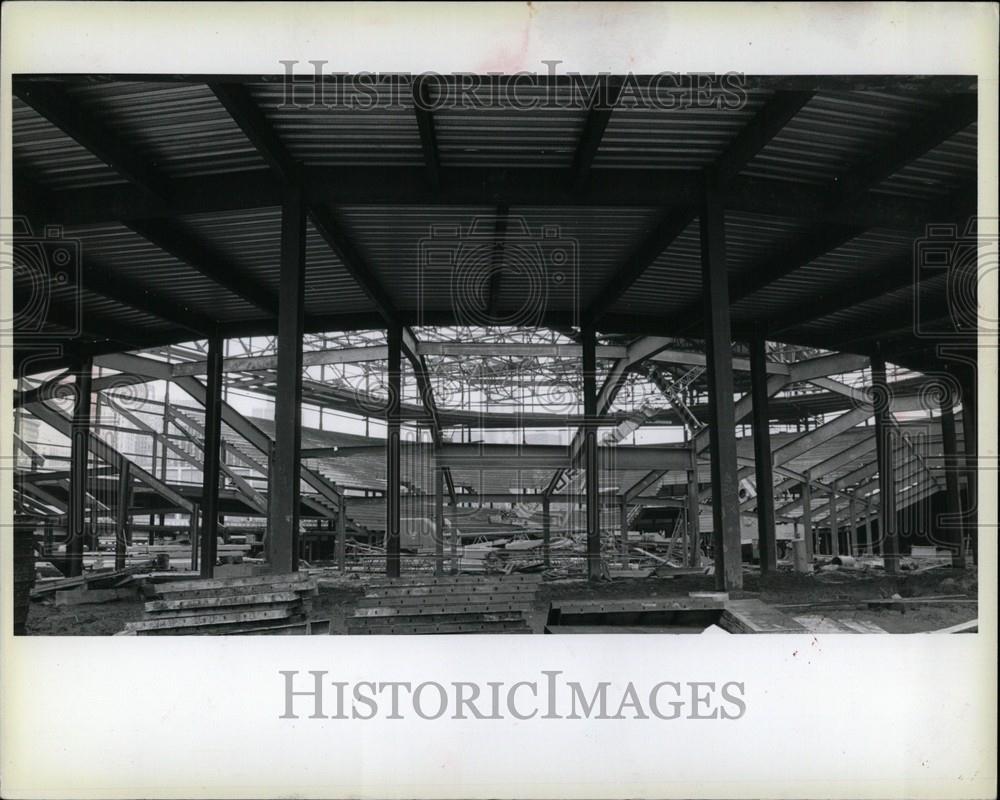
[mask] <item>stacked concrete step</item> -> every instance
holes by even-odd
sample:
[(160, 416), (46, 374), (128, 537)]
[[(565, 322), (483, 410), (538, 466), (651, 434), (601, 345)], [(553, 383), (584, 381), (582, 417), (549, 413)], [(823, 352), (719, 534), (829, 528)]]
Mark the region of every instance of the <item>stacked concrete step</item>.
[(525, 615), (531, 611), (541, 578), (537, 575), (512, 575), (501, 577), (473, 576), (434, 577), (415, 577), (373, 580), (365, 585), (365, 598), (358, 603), (353, 617), (348, 620), (348, 632), (352, 634), (391, 634), (526, 633), (532, 632)]
[(289, 626), (304, 626), (310, 611), (310, 597), (317, 593), (316, 581), (303, 572), (290, 574), (174, 582), (153, 586), (151, 599), (145, 604), (145, 619), (127, 624), (126, 631), (140, 635), (221, 635), (235, 633), (287, 633)]

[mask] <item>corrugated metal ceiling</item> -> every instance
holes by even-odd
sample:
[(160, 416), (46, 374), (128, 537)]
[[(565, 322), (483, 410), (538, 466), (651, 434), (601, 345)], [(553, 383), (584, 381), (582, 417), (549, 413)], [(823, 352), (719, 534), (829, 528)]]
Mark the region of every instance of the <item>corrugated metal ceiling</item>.
[[(119, 136), (153, 169), (172, 179), (265, 170), (266, 163), (206, 84), (176, 81), (103, 81), (66, 83), (65, 95)], [(941, 107), (941, 94), (820, 90), (745, 167), (742, 178), (792, 186), (829, 186)], [(291, 107), (281, 82), (249, 83), (249, 92), (285, 149), (306, 166), (422, 166), (425, 158), (410, 92), (390, 84), (351, 90), (332, 105)], [(589, 113), (571, 101), (568, 87), (519, 89), (520, 101), (557, 98), (553, 108), (497, 109), (499, 88), (486, 86), (467, 95), (470, 107), (437, 107), (433, 113), (440, 163), (446, 171), (475, 167), (552, 170), (552, 180), (566, 185)], [(370, 270), (400, 310), (455, 310), (454, 276), (445, 269), (431, 275), (421, 258), (436, 229), (468, 230), (474, 219), (491, 231), (497, 212), (496, 205), (346, 205), (333, 210)], [(611, 115), (592, 164), (595, 172), (626, 169), (693, 173), (716, 160), (774, 94), (754, 88), (738, 110), (702, 104), (665, 109), (619, 107)], [(567, 315), (592, 304), (658, 223), (665, 210), (647, 207), (513, 207), (507, 216), (569, 243), (580, 268), (574, 273), (545, 266), (546, 309)], [(85, 257), (145, 288), (153, 298), (161, 295), (226, 324), (261, 319), (261, 311), (119, 224), (69, 227), (67, 235), (80, 237)], [(871, 229), (733, 307), (735, 322), (760, 321), (857, 281), (912, 247), (913, 236)], [(13, 108), (14, 169), (44, 189), (66, 191), (125, 183), (118, 174), (15, 96)], [(184, 216), (179, 223), (259, 285), (276, 294), (280, 245), (280, 211), (274, 207)], [(610, 308), (612, 314), (665, 318), (697, 301), (701, 292), (698, 222), (694, 220)], [(879, 183), (870, 196), (925, 200), (944, 196), (975, 179), (978, 130), (974, 123)], [(747, 275), (816, 228), (816, 221), (746, 211), (726, 214), (727, 258), (733, 278)], [(311, 225), (307, 237), (307, 314), (319, 316), (373, 311), (374, 305)], [(856, 310), (795, 328), (787, 336), (826, 336), (834, 325), (868, 325), (902, 299), (889, 295)], [(530, 283), (509, 269), (494, 304), (501, 315), (524, 307)], [(87, 294), (86, 309), (138, 325), (156, 324), (148, 317)], [(505, 256), (508, 268), (527, 256), (512, 245)], [(557, 286), (551, 279), (556, 270), (570, 278)]]

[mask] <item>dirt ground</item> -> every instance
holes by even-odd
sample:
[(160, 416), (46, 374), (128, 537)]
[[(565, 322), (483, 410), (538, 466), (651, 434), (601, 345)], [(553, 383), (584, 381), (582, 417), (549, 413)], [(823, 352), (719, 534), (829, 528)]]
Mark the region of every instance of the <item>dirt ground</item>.
[[(836, 619), (855, 619), (873, 623), (892, 633), (908, 633), (935, 630), (977, 618), (977, 586), (974, 573), (943, 568), (912, 575), (887, 576), (882, 574), (827, 577), (783, 572), (764, 578), (752, 570), (745, 575), (744, 592), (774, 606), (837, 600), (853, 601), (849, 606), (835, 608), (780, 608), (791, 616), (820, 614)], [(585, 580), (559, 580), (542, 583), (530, 620), (534, 632), (541, 633), (552, 600), (640, 599), (682, 597), (693, 591), (710, 591), (714, 589), (712, 576), (651, 577), (639, 579), (623, 579), (591, 583)], [(50, 602), (32, 602), (27, 623), (28, 635), (111, 635), (122, 630), (126, 622), (143, 619), (143, 600), (136, 598), (95, 605), (58, 607)], [(361, 580), (331, 587), (323, 586), (312, 602), (313, 619), (331, 619), (331, 634), (346, 634), (346, 620), (363, 594)], [(970, 595), (970, 601), (937, 605), (910, 605), (869, 609), (863, 601), (892, 597), (895, 593), (904, 598), (949, 595)]]

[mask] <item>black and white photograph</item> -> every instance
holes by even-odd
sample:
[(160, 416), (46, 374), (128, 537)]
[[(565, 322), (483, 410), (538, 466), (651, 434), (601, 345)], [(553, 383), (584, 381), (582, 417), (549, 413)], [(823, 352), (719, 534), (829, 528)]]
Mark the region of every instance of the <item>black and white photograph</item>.
[[(712, 19), (736, 37), (748, 5), (539, 4), (289, 5), (287, 31), (280, 4), (207, 4), (192, 28), (236, 41), (269, 24), (280, 49), (244, 64), (225, 48), (203, 59), (202, 40), (178, 41), (198, 4), (128, 4), (131, 21), (94, 23), (111, 55), (79, 35), (72, 68), (56, 52), (62, 39), (30, 39), (31, 3), (6, 5), (4, 42), (2, 310), (5, 695), (33, 708), (30, 725), (3, 727), (4, 740), (46, 736), (50, 682), (6, 662), (17, 652), (44, 654), (66, 682), (103, 667), (70, 655), (77, 646), (123, 670), (131, 652), (154, 665), (129, 674), (166, 706), (205, 706), (183, 654), (224, 654), (227, 673), (254, 669), (255, 652), (285, 660), (243, 701), (267, 715), (261, 748), (286, 725), (327, 741), (363, 736), (368, 760), (378, 748), (363, 719), (407, 719), (413, 736), (447, 718), (477, 729), (501, 719), (559, 738), (558, 719), (583, 720), (591, 746), (613, 747), (627, 724), (652, 761), (664, 720), (674, 719), (671, 740), (694, 725), (692, 748), (714, 727), (750, 748), (749, 724), (775, 729), (755, 704), (769, 676), (746, 653), (781, 651), (806, 696), (827, 704), (814, 721), (826, 756), (771, 753), (796, 776), (851, 772), (849, 716), (824, 728), (822, 713), (845, 714), (839, 703), (882, 707), (885, 785), (761, 783), (703, 751), (700, 769), (732, 783), (679, 790), (641, 766), (604, 764), (604, 781), (533, 784), (505, 761), (511, 783), (477, 784), (457, 726), (439, 765), (466, 777), (393, 789), (373, 775), (327, 784), (309, 769), (279, 790), (223, 767), (209, 787), (96, 767), (102, 751), (87, 743), (81, 784), (18, 767), (9, 797), (90, 796), (96, 785), (140, 796), (683, 796), (995, 796), (996, 679), (997, 5), (954, 4), (956, 16), (979, 40), (939, 42), (958, 51), (954, 68), (893, 59), (892, 43), (877, 65), (792, 60), (753, 70), (712, 49)], [(127, 769), (179, 768), (201, 732), (163, 750), (122, 684), (80, 717), (92, 736), (129, 737)], [(944, 7), (874, 4), (770, 7), (774, 20), (823, 22), (873, 45), (893, 26), (903, 43)], [(977, 731), (976, 772), (930, 766), (926, 786), (910, 771), (910, 750), (935, 747), (927, 713)], [(510, 679), (468, 667), (462, 684), (427, 670), (437, 652), (448, 661), (492, 653), (512, 666)], [(531, 36), (548, 19), (563, 35), (604, 41), (589, 63)], [(129, 34), (148, 12), (176, 47), (147, 61)], [(337, 678), (338, 653), (375, 654), (392, 679), (363, 670)], [(661, 671), (675, 653), (704, 664), (651, 679), (629, 673), (630, 654)], [(469, 58), (446, 32), (450, 18), (493, 43)], [(710, 57), (673, 61), (642, 21)], [(820, 664), (825, 647), (840, 648), (868, 668), (839, 666), (847, 691)], [(312, 14), (341, 41), (355, 39), (350, 59), (302, 25)], [(413, 23), (414, 69), (385, 46)], [(589, 656), (612, 673), (560, 673)], [(863, 680), (897, 657), (915, 670)], [(985, 669), (982, 687), (947, 669)], [(628, 13), (642, 47), (619, 39)], [(950, 660), (916, 669), (925, 651)], [(934, 694), (939, 680), (963, 699)]]

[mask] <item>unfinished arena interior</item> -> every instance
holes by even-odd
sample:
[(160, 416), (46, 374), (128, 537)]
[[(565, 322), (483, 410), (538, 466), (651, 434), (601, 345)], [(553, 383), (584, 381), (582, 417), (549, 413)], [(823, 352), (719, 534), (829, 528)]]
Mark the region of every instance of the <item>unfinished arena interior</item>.
[(15, 446), (15, 624), (26, 635), (976, 632), (977, 85), (964, 77), (584, 77), (280, 76), (18, 75), (13, 82)]

